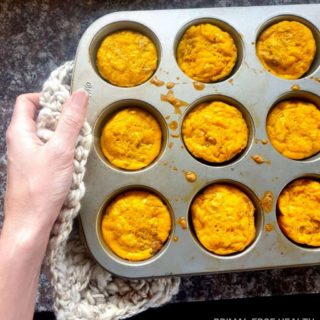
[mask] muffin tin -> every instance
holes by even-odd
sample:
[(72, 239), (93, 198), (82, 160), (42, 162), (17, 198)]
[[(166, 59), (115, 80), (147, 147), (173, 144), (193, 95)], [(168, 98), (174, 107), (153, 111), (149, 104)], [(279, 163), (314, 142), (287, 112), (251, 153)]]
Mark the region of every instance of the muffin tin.
[[(320, 178), (320, 154), (301, 161), (291, 160), (278, 153), (267, 140), (266, 121), (268, 112), (278, 101), (289, 98), (299, 98), (311, 100), (320, 106), (320, 99), (317, 95), (320, 88), (320, 22), (319, 17), (320, 5), (293, 5), (289, 6), (274, 6), (147, 11), (118, 12), (107, 15), (94, 22), (85, 32), (79, 43), (72, 82), (72, 92), (83, 87), (90, 96), (89, 103), (88, 120), (93, 128), (94, 142), (88, 161), (85, 178), (86, 190), (80, 214), (85, 241), (93, 256), (99, 264), (114, 274), (128, 278), (140, 278), (157, 276), (198, 274), (320, 264), (320, 248), (303, 247), (292, 242), (281, 232), (277, 222), (276, 201), (282, 189), (291, 181), (300, 177)], [(101, 217), (108, 202), (123, 191), (136, 188), (150, 190), (161, 197), (171, 211), (173, 228), (168, 240), (160, 252), (150, 259), (140, 262), (130, 262), (117, 257), (103, 242), (100, 231)], [(192, 200), (205, 186), (218, 182), (224, 182), (237, 186), (249, 195), (256, 208), (256, 237), (253, 243), (242, 252), (227, 256), (220, 256), (209, 252), (202, 247), (196, 238), (190, 220), (189, 211)], [(193, 157), (185, 148), (181, 135), (181, 124), (186, 114), (198, 103), (212, 99), (225, 101), (238, 107), (246, 119), (250, 133), (248, 146), (239, 156), (226, 163), (218, 165), (201, 162)], [(99, 144), (99, 137), (104, 123), (111, 114), (120, 108), (133, 105), (150, 111), (159, 121), (163, 134), (162, 150), (157, 159), (147, 168), (132, 172), (114, 168), (102, 155)], [(158, 51), (158, 68), (153, 76), (166, 83), (160, 87), (148, 81), (136, 87), (124, 88), (113, 86), (99, 76), (95, 63), (96, 51), (101, 41), (107, 34), (124, 29), (137, 30), (149, 36), (154, 42)], [(220, 82), (202, 85), (196, 84), (181, 71), (175, 59), (176, 46), (183, 32), (191, 25), (210, 21), (232, 35), (238, 48), (238, 61), (231, 75)], [(311, 69), (303, 78), (296, 80), (286, 80), (278, 78), (265, 70), (256, 56), (255, 43), (260, 32), (271, 24), (285, 19), (303, 22), (313, 31), (317, 44), (317, 53)], [(168, 93), (167, 82), (174, 82), (173, 95), (186, 103), (177, 109), (160, 97)], [(273, 195), (273, 203), (268, 207), (262, 200), (265, 194)], [(188, 172), (195, 172), (197, 179), (192, 182), (187, 180)], [(258, 155), (267, 162), (259, 164), (251, 158)]]

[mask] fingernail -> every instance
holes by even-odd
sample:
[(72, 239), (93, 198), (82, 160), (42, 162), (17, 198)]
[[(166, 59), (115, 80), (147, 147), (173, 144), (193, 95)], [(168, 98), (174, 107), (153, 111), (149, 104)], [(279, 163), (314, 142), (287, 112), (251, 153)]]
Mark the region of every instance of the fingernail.
[(82, 89), (80, 89), (78, 90), (72, 94), (71, 100), (72, 104), (76, 105), (77, 106), (82, 108), (86, 106), (88, 99), (88, 95), (86, 91)]

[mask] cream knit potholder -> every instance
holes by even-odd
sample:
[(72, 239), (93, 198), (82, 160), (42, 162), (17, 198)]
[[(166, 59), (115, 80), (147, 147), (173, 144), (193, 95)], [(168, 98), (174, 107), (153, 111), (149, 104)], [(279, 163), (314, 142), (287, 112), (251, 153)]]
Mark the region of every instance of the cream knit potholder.
[[(86, 121), (81, 131), (76, 146), (74, 161), (74, 169), (72, 185), (67, 198), (53, 229), (48, 249), (46, 262), (49, 266), (52, 276), (52, 283), (54, 290), (54, 310), (58, 320), (74, 320), (113, 319), (126, 318), (149, 308), (159, 306), (169, 301), (178, 291), (180, 279), (171, 277), (141, 280), (126, 280), (114, 276), (102, 268), (92, 259), (81, 241), (77, 230), (72, 231), (74, 220), (80, 211), (80, 201), (84, 195), (85, 189), (83, 178), (85, 171), (85, 167), (92, 141), (91, 128)], [(61, 113), (61, 107), (70, 94), (70, 87), (73, 68), (73, 61), (66, 63), (51, 73), (50, 77), (44, 84), (40, 101), (42, 107), (37, 118), (37, 131), (40, 138), (44, 141), (48, 141), (54, 132)]]

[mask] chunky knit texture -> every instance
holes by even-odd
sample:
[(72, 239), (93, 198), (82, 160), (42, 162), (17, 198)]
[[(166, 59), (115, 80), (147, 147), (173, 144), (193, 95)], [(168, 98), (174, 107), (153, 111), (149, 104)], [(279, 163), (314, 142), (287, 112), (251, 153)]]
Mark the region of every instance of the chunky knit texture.
[[(80, 238), (77, 229), (73, 230), (74, 220), (80, 211), (80, 202), (85, 192), (83, 178), (92, 140), (91, 128), (86, 121), (81, 131), (76, 146), (74, 161), (74, 169), (72, 185), (67, 198), (52, 231), (47, 253), (46, 262), (49, 266), (52, 276), (52, 284), (54, 288), (54, 310), (58, 320), (111, 319), (126, 318), (149, 308), (159, 306), (167, 302), (178, 291), (180, 278), (165, 278), (138, 280), (126, 280), (114, 276), (95, 263), (88, 253)], [(62, 106), (70, 94), (70, 86), (73, 67), (73, 61), (66, 63), (54, 71), (44, 85), (40, 102), (42, 107), (37, 118), (37, 131), (40, 138), (44, 141), (48, 141), (54, 132), (61, 113)]]

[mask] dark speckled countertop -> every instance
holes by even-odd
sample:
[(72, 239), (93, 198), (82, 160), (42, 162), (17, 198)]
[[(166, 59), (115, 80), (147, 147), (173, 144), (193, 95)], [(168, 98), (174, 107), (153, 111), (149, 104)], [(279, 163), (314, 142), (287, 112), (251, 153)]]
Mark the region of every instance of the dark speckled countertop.
[[(5, 138), (5, 132), (10, 119), (15, 98), (21, 93), (41, 90), (42, 84), (52, 70), (66, 61), (74, 58), (78, 42), (83, 32), (93, 21), (101, 16), (114, 11), (125, 10), (191, 8), (222, 6), (239, 6), (306, 3), (319, 3), (319, 1), (263, 0), (232, 1), (228, 0), (213, 1), (205, 0), (134, 0), (102, 1), (97, 0), (75, 1), (41, 0), (35, 1), (1, 0), (0, 5), (0, 55), (1, 59), (0, 82), (0, 228), (3, 220), (3, 201), (6, 177)], [(207, 300), (304, 293), (320, 293), (320, 267), (305, 267), (295, 268), (189, 277), (183, 277), (179, 294), (175, 297), (173, 301), (184, 301)], [(37, 311), (52, 310), (52, 295), (51, 288), (44, 274), (40, 277), (39, 293), (37, 299)]]

